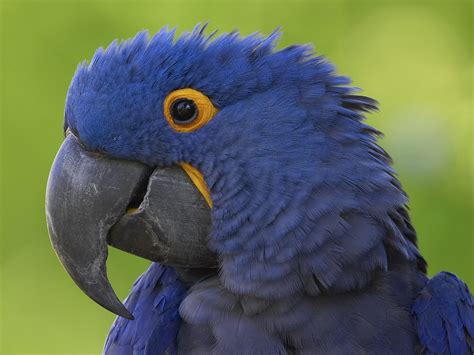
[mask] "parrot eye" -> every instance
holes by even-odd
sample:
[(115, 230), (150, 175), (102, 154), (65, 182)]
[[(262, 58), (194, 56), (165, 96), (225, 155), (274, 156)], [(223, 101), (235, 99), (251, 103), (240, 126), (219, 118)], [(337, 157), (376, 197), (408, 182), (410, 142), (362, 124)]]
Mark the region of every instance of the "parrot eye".
[(218, 111), (209, 98), (199, 91), (189, 88), (172, 91), (164, 100), (164, 115), (170, 125), (175, 131), (182, 132), (191, 132), (203, 126), (211, 120)]
[(171, 115), (174, 122), (178, 124), (184, 124), (192, 122), (196, 117), (198, 113), (198, 109), (193, 101), (188, 99), (182, 98), (183, 99), (178, 99), (173, 102), (171, 106)]

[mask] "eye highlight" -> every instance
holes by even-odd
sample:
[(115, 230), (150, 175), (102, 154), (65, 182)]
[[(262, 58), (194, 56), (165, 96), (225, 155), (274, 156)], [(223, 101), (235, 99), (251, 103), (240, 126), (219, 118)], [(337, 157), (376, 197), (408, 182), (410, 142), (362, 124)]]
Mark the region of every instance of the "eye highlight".
[(207, 96), (196, 90), (189, 88), (175, 90), (169, 94), (164, 101), (164, 115), (170, 125), (175, 131), (182, 132), (191, 132), (203, 126), (212, 119), (218, 110)]

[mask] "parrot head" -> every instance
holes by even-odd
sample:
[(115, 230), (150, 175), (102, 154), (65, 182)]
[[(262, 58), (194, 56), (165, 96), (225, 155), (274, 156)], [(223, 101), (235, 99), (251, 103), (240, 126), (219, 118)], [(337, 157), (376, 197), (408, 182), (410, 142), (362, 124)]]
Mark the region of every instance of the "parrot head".
[[(387, 154), (375, 143), (377, 131), (362, 122), (364, 112), (376, 109), (376, 101), (355, 94), (348, 78), (336, 75), (334, 67), (323, 57), (314, 55), (310, 46), (292, 46), (276, 51), (277, 31), (266, 38), (256, 34), (243, 38), (237, 33), (209, 36), (203, 34), (204, 26), (175, 39), (174, 31), (163, 29), (151, 38), (143, 31), (132, 39), (97, 51), (90, 62), (79, 64), (67, 94), (64, 128), (66, 137), (51, 170), (47, 191), (47, 219), (52, 243), (63, 265), (81, 289), (101, 305), (124, 317), (132, 317), (114, 294), (106, 275), (107, 244), (163, 264), (188, 268), (216, 268), (226, 287), (242, 295), (250, 292), (261, 297), (280, 297), (306, 285), (299, 272), (307, 268), (328, 286), (340, 271), (345, 260), (311, 258), (311, 262), (303, 264), (304, 257), (323, 248), (329, 229), (342, 228), (346, 211), (362, 210), (383, 220), (388, 210), (404, 205), (406, 198), (394, 179)], [(372, 259), (375, 267), (384, 267), (387, 259), (383, 257)], [(410, 254), (416, 249), (408, 242), (399, 248)], [(341, 247), (362, 254), (358, 246), (341, 245)], [(307, 238), (311, 230), (316, 237)]]

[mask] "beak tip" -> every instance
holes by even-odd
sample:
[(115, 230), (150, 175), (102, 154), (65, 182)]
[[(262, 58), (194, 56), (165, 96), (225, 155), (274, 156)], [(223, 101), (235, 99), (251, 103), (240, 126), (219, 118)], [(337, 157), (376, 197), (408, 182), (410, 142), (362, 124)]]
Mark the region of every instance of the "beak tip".
[(130, 320), (134, 320), (134, 316), (119, 299), (115, 293), (106, 276), (105, 269), (102, 274), (102, 282), (96, 284), (94, 288), (86, 287), (82, 284), (77, 285), (92, 299), (98, 304), (116, 315)]
[(129, 313), (128, 315), (123, 318), (125, 318), (129, 320), (133, 320), (132, 321), (135, 319), (133, 315)]
[(132, 313), (131, 313), (124, 307), (122, 307), (124, 308), (117, 312), (112, 312), (114, 313), (118, 315), (118, 316), (129, 320), (133, 320), (135, 319)]
[[(112, 300), (109, 299), (99, 298), (89, 295), (96, 303), (118, 316), (130, 320), (134, 320), (134, 316), (116, 296), (115, 293), (103, 292), (102, 295), (107, 295), (113, 298)], [(109, 289), (113, 292), (111, 288)]]
[(107, 305), (101, 304), (102, 306), (118, 316), (129, 320), (134, 320), (134, 317), (132, 313), (128, 311), (128, 309), (120, 302), (117, 303), (112, 305)]

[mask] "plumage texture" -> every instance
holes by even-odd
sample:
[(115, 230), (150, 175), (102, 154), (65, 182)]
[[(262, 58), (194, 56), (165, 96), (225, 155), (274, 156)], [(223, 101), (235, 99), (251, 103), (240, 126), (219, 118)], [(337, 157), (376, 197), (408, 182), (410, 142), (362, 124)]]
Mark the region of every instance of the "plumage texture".
[[(177, 308), (183, 320), (175, 344), (179, 353), (331, 354), (358, 353), (413, 354), (419, 346), (434, 352), (447, 348), (434, 343), (454, 336), (453, 330), (439, 331), (439, 322), (448, 321), (456, 325), (472, 326), (472, 318), (435, 313), (445, 297), (453, 297), (452, 303), (472, 313), (472, 299), (468, 292), (443, 292), (435, 280), (427, 283), (425, 262), (416, 247), (416, 234), (408, 217), (407, 198), (390, 165), (390, 157), (376, 142), (379, 132), (363, 122), (364, 114), (377, 108), (375, 100), (357, 94), (349, 79), (336, 74), (334, 66), (307, 46), (293, 46), (275, 51), (277, 32), (265, 38), (257, 34), (242, 38), (235, 32), (211, 39), (199, 28), (174, 40), (174, 31), (162, 30), (149, 41), (146, 33), (140, 33), (133, 39), (98, 51), (90, 63), (79, 66), (69, 90), (65, 115), (65, 126), (73, 130), (89, 148), (120, 158), (138, 160), (156, 167), (187, 162), (201, 171), (211, 192), (213, 204), (209, 247), (219, 255), (219, 270), (204, 280), (197, 282), (183, 295), (176, 296), (170, 324), (152, 305), (162, 294), (161, 281), (152, 282), (161, 268), (154, 265), (132, 290), (130, 306), (141, 308), (136, 321), (117, 320), (106, 347), (108, 353), (120, 353), (121, 346), (143, 352), (143, 339), (150, 339), (152, 330), (162, 354), (168, 343), (159, 334), (160, 327), (175, 329)], [(189, 87), (205, 93), (220, 111), (207, 125), (192, 133), (181, 134), (172, 130), (163, 116), (163, 100), (170, 91)], [(412, 305), (421, 289), (421, 299), (411, 315)], [(432, 328), (426, 320), (431, 317), (437, 318)], [(140, 330), (144, 336), (133, 336)]]
[(415, 317), (415, 322), (420, 342), (426, 354), (474, 354), (474, 301), (468, 290), (467, 285), (454, 275), (446, 272), (442, 272), (433, 277), (426, 285), (413, 305), (413, 313)]
[(176, 345), (175, 341), (181, 324), (178, 308), (180, 303), (184, 297), (187, 287), (178, 279), (175, 271), (171, 268), (154, 263), (135, 283), (132, 292), (125, 302), (126, 306), (134, 315), (135, 321), (131, 322), (124, 318), (118, 318), (113, 325), (106, 342), (104, 352), (109, 354), (134, 355), (169, 354), (176, 354)]

